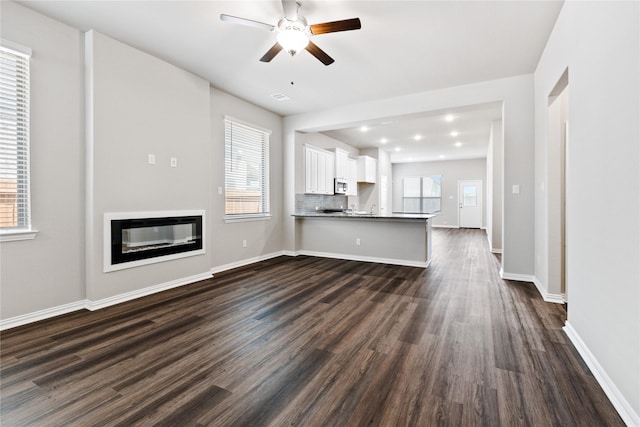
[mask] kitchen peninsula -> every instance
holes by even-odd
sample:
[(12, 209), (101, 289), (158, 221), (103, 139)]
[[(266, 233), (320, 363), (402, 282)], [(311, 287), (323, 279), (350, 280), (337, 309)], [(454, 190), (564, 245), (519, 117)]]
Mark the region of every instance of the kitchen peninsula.
[(319, 212), (300, 212), (293, 215), (296, 219), (296, 245), (297, 253), (307, 255), (420, 267), (427, 268), (431, 260), (431, 219), (436, 215), (430, 214), (355, 214), (340, 212), (325, 213)]

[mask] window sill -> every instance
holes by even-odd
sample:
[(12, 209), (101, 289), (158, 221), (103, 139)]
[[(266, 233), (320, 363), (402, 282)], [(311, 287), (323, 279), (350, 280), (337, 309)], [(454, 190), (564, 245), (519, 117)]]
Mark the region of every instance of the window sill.
[(22, 229), (24, 230), (6, 230), (0, 231), (0, 242), (5, 242), (27, 240), (31, 240), (35, 239), (36, 235), (38, 234), (38, 230), (28, 230)]
[(262, 215), (258, 216), (225, 216), (224, 221), (226, 223), (246, 222), (251, 221), (258, 221), (269, 220), (271, 219), (271, 215)]

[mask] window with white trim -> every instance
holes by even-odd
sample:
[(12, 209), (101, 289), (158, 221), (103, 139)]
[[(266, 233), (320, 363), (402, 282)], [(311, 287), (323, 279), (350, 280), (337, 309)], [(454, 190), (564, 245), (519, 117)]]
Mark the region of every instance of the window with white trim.
[(29, 49), (18, 46), (10, 42), (3, 40), (0, 46), (0, 228), (3, 232), (27, 230), (31, 229), (30, 216), (29, 147), (29, 64), (31, 53)]
[(270, 211), (269, 196), (270, 192), (269, 177), (269, 137), (271, 132), (241, 122), (230, 118), (225, 118), (225, 220), (270, 217)]
[(405, 177), (403, 181), (403, 211), (410, 213), (431, 213), (441, 211), (441, 189), (442, 177), (438, 175), (425, 177)]

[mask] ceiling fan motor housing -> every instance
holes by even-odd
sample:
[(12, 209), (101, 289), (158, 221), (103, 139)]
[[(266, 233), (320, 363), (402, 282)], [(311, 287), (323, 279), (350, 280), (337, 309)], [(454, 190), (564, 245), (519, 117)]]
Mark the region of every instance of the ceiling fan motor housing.
[(307, 46), (309, 42), (310, 31), (306, 19), (298, 14), (297, 20), (292, 21), (284, 18), (279, 21), (277, 28), (277, 42), (292, 56)]

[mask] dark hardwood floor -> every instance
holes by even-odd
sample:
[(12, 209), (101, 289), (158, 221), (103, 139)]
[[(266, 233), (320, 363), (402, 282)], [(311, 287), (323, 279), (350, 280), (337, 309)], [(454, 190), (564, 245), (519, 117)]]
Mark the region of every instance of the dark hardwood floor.
[(562, 306), (543, 302), (532, 284), (500, 280), (498, 259), (488, 252), (485, 233), (477, 230), (434, 230), (434, 262), (426, 269), (307, 257), (282, 257), (221, 273), (215, 278), (94, 312), (82, 311), (3, 332), (1, 339), (1, 425), (6, 426), (123, 426), (146, 425), (187, 426), (364, 426), (478, 426), (620, 426), (624, 424), (561, 329), (566, 313)]

